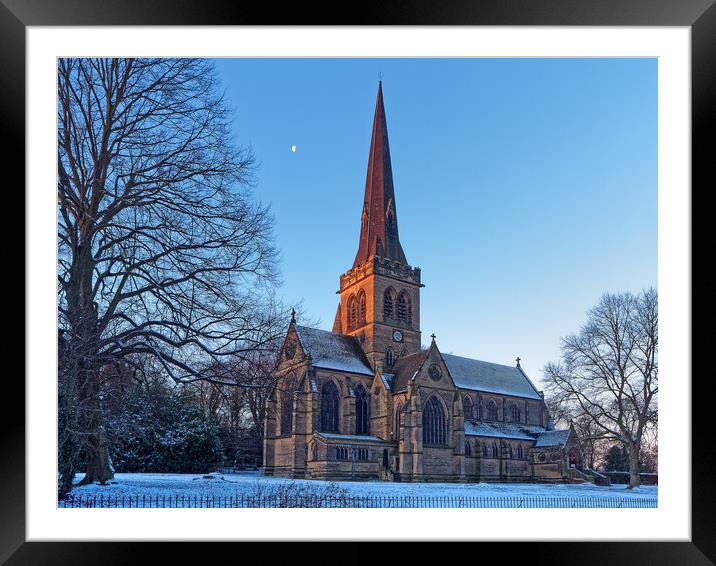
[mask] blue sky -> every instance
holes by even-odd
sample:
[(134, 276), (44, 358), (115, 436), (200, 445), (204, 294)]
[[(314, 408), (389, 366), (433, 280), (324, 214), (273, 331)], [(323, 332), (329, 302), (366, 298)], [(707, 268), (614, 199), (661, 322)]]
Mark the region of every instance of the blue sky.
[(224, 59), (216, 61), (228, 100), (235, 110), (235, 133), (238, 144), (251, 146), (259, 162), (256, 195), (272, 208), (284, 282), (282, 294), (287, 302), (302, 300), (306, 312), (330, 330), (337, 303), (338, 276), (351, 267), (356, 250), (378, 76), (382, 73), (401, 241), (409, 262), (422, 269), (421, 323), (424, 344), (433, 331), (441, 351), (512, 365), (519, 354), (524, 370), (539, 382), (544, 364), (559, 357), (559, 338), (578, 329), (588, 310), (604, 292), (637, 291), (657, 283), (657, 59), (496, 59)]

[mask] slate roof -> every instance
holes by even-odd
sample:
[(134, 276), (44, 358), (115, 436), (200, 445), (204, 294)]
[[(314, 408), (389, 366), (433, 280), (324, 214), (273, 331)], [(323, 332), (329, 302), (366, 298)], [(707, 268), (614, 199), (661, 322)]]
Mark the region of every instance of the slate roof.
[(541, 399), (538, 391), (526, 375), (520, 368), (467, 358), (450, 354), (441, 354), (456, 385), (461, 388), (533, 399)]
[(537, 438), (535, 445), (535, 447), (540, 447), (559, 446), (563, 447), (566, 443), (569, 436), (570, 430), (554, 430), (542, 432)]
[(477, 421), (466, 421), (464, 425), (465, 435), (470, 436), (479, 436), (525, 440), (533, 441), (538, 434), (544, 431), (543, 428), (534, 426), (524, 425), (517, 423), (487, 422)]
[(394, 376), (392, 383), (392, 392), (395, 393), (403, 391), (407, 388), (408, 383), (418, 370), (428, 354), (427, 350), (400, 357), (396, 360), (392, 368)]
[(392, 391), (392, 385), (394, 381), (395, 375), (392, 373), (381, 373), (381, 379), (386, 387), (389, 391)]
[(535, 441), (534, 447), (546, 447), (557, 446), (564, 447), (570, 434), (570, 430), (546, 430), (539, 426), (514, 423), (469, 421), (464, 422), (464, 432), (466, 436), (476, 436), (522, 440)]
[(370, 376), (375, 374), (357, 338), (322, 330), (296, 325), (295, 328), (301, 344), (305, 352), (311, 356), (313, 366), (321, 368), (342, 371)]

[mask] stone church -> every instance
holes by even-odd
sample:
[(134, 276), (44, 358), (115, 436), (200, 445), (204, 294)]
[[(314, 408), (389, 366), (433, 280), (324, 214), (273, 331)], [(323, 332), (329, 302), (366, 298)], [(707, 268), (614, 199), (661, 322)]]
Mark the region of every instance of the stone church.
[(376, 479), (406, 481), (565, 481), (582, 466), (580, 442), (574, 429), (554, 430), (542, 395), (516, 361), (515, 367), (442, 353), (433, 334), (428, 348), (421, 348), (420, 306), (421, 270), (409, 264), (399, 238), (396, 205), (382, 87), (379, 83), (371, 140), (358, 248), (352, 267), (340, 276), (339, 301), (332, 332), (305, 327), (291, 320), (274, 372), (278, 384), (268, 400), (265, 423), (264, 468), (265, 475), (321, 479)]

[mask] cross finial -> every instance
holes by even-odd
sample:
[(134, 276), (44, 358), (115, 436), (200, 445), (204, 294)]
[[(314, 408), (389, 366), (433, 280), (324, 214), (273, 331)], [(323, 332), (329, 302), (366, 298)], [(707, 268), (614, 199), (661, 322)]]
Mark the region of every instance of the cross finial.
[(518, 368), (522, 367), (520, 365), (521, 358), (518, 356), (516, 359), (516, 367)]
[(434, 343), (436, 339), (436, 335), (433, 333), (432, 335), (431, 333), (431, 338), (433, 343)]
[(296, 314), (295, 308), (292, 308), (291, 313), (291, 322), (294, 323), (296, 322), (295, 316)]

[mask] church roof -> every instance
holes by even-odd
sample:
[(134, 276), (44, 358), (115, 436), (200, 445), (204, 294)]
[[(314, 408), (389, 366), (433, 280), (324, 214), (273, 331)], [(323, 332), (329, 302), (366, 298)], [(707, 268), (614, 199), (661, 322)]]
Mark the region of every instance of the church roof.
[(408, 264), (400, 243), (398, 234), (397, 217), (386, 119), (383, 101), (382, 82), (379, 82), (369, 155), (364, 202), (362, 212), (359, 248), (354, 261), (353, 268), (375, 255)]
[(338, 334), (323, 330), (296, 325), (295, 327), (298, 337), (305, 352), (311, 356), (313, 366), (321, 368), (373, 376), (374, 373), (366, 356), (357, 338), (350, 336)]
[(537, 438), (535, 445), (535, 447), (540, 447), (559, 446), (563, 447), (566, 443), (570, 433), (570, 429), (564, 430), (554, 430), (542, 432)]
[(391, 382), (392, 386), (392, 393), (403, 391), (407, 388), (408, 383), (413, 377), (419, 369), (428, 353), (427, 350), (400, 357), (396, 360), (392, 368), (393, 378)]
[(441, 354), (456, 385), (460, 388), (533, 399), (542, 399), (538, 391), (523, 371), (517, 367), (504, 365), (447, 354)]
[(545, 430), (543, 427), (518, 423), (494, 422), (472, 421), (465, 421), (464, 426), (464, 432), (466, 436), (475, 436), (510, 439), (535, 441), (534, 447), (550, 447), (555, 446), (564, 447), (569, 437), (570, 429), (562, 430)]
[(518, 423), (491, 422), (475, 421), (466, 421), (464, 425), (464, 431), (466, 436), (481, 436), (499, 438), (503, 438), (527, 440), (531, 441), (535, 440), (535, 435), (545, 430), (540, 427), (526, 425)]

